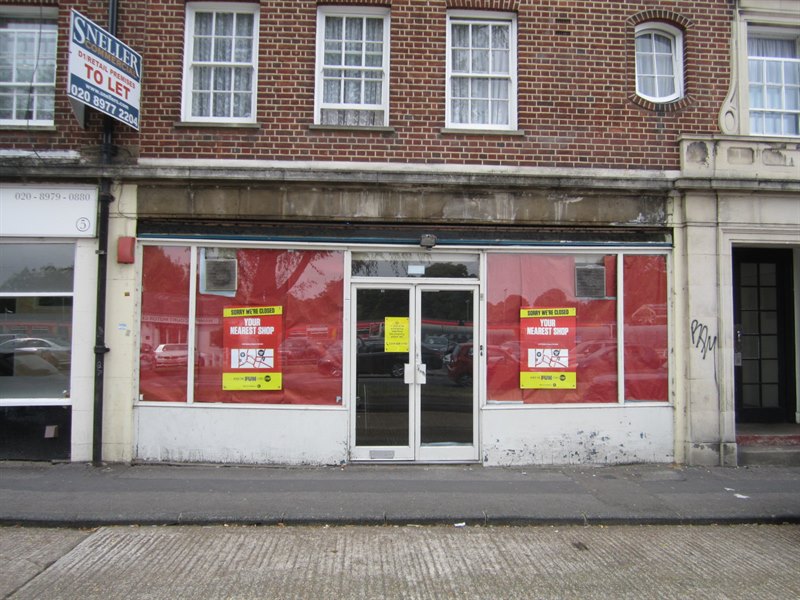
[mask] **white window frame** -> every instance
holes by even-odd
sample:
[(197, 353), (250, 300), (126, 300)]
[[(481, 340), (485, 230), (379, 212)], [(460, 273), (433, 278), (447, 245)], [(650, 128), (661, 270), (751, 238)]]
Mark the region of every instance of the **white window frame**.
[[(800, 106), (794, 109), (786, 108), (785, 99), (786, 88), (796, 88), (797, 84), (788, 84), (784, 81), (780, 86), (782, 98), (781, 107), (753, 107), (751, 91), (753, 84), (751, 80), (751, 61), (768, 62), (772, 63), (779, 62), (783, 64), (782, 73), (785, 78), (785, 69), (788, 63), (799, 66), (794, 68), (800, 69), (800, 33), (796, 30), (777, 27), (769, 27), (749, 26), (744, 44), (745, 61), (743, 63), (742, 73), (745, 80), (746, 93), (741, 96), (747, 107), (742, 111), (746, 121), (745, 133), (755, 136), (784, 137), (797, 137), (800, 133), (800, 126), (797, 133), (786, 133), (782, 124), (780, 133), (754, 132), (753, 112), (757, 112), (766, 114), (795, 115), (800, 121)], [(749, 44), (751, 38), (763, 39), (792, 40), (795, 46), (795, 59), (780, 58), (750, 57)], [(764, 81), (762, 87), (767, 88), (767, 82)], [(766, 88), (764, 92), (766, 98)]]
[[(636, 26), (635, 32), (636, 92), (640, 97), (651, 102), (660, 104), (672, 102), (681, 99), (684, 95), (684, 69), (683, 56), (684, 52), (682, 31), (678, 28), (665, 23), (649, 21)], [(670, 94), (660, 94), (654, 95), (646, 93), (641, 84), (640, 78), (644, 75), (639, 70), (639, 60), (638, 39), (646, 35), (659, 35), (670, 40), (672, 58), (671, 63), (673, 71), (672, 76), (674, 91)], [(658, 72), (656, 62), (656, 72), (645, 76), (666, 77)], [(653, 52), (646, 55), (653, 56)]]
[[(259, 23), (259, 3), (187, 2), (186, 8), (183, 85), (182, 118), (183, 122), (225, 124), (256, 124), (257, 112)], [(194, 61), (195, 29), (195, 18), (197, 13), (222, 13), (253, 14), (251, 61), (236, 61), (233, 56), (227, 61)], [(212, 98), (209, 115), (197, 116), (192, 114), (193, 100), (195, 83), (194, 79), (197, 66), (234, 69), (243, 68), (251, 69), (250, 112), (249, 116), (233, 116), (233, 98), (231, 98), (230, 116), (213, 116), (213, 100)], [(230, 95), (234, 92), (233, 74), (231, 74), (231, 82)]]
[[(373, 114), (383, 112), (383, 119), (378, 123), (371, 125), (345, 124), (341, 125), (347, 127), (370, 126), (389, 127), (390, 35), (390, 12), (387, 8), (371, 7), (319, 6), (317, 14), (314, 124), (325, 127), (323, 111), (352, 111), (356, 114), (361, 113)], [(381, 67), (369, 67), (363, 64), (350, 67), (343, 65), (338, 70), (366, 71), (370, 70), (382, 72), (381, 102), (373, 104), (362, 103), (336, 103), (326, 102), (324, 98), (325, 76), (325, 49), (326, 19), (330, 17), (352, 18), (357, 17), (365, 19), (381, 18), (383, 22), (383, 34), (382, 63)], [(336, 126), (334, 123), (327, 126)]]
[[(0, 7), (0, 19), (10, 19), (52, 21), (54, 38), (52, 59), (53, 67), (53, 81), (30, 83), (31, 87), (43, 89), (50, 89), (50, 100), (53, 106), (52, 110), (53, 118), (47, 119), (26, 119), (22, 118), (0, 119), (0, 126), (23, 127), (50, 127), (54, 126), (55, 106), (55, 96), (57, 61), (58, 27), (57, 19), (58, 15), (57, 9), (34, 7)], [(18, 82), (11, 81), (0, 83), (0, 93), (8, 88), (20, 87)], [(34, 99), (45, 95), (36, 94)], [(39, 58), (37, 54), (37, 69)], [(42, 48), (40, 43), (37, 48)]]
[[(446, 128), (453, 129), (512, 131), (517, 130), (517, 91), (518, 87), (517, 72), (517, 14), (485, 11), (447, 11), (446, 46), (446, 104), (445, 108)], [(489, 73), (481, 74), (458, 72), (454, 71), (452, 29), (454, 24), (468, 24), (509, 25), (508, 73), (491, 73), (491, 65)], [(456, 77), (469, 79), (473, 81), (479, 79), (504, 79), (508, 81), (508, 123), (498, 124), (478, 122), (455, 122), (453, 112), (453, 81)], [(475, 97), (470, 96), (469, 101)]]

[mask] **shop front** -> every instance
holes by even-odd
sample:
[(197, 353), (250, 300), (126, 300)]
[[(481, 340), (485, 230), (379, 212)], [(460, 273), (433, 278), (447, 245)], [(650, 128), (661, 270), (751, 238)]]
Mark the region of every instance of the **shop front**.
[(324, 243), (195, 239), (140, 234), (141, 304), (134, 453), (137, 460), (305, 464), (384, 462), (527, 464), (666, 462), (674, 459), (674, 413), (670, 319), (670, 250), (669, 244), (569, 245), (521, 244), (486, 246), (437, 242), (435, 234), (423, 234), (419, 243)]
[(93, 186), (4, 184), (0, 188), (0, 459), (37, 460), (86, 460), (90, 457), (93, 389), (93, 353), (97, 257), (94, 235), (97, 209), (97, 190)]

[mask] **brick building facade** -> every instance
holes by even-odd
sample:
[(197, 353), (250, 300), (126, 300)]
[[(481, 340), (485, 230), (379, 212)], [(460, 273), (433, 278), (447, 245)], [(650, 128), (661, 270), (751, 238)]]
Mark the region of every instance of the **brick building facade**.
[[(0, 331), (7, 339), (68, 337), (70, 363), (24, 366), (45, 351), (7, 351), (8, 393), (0, 393), (6, 456), (44, 455), (87, 461), (92, 451), (111, 461), (150, 460), (315, 464), (353, 461), (480, 462), (487, 464), (658, 462), (737, 464), (737, 422), (797, 423), (798, 273), (800, 269), (800, 102), (799, 3), (795, 0), (616, 2), (449, 0), (120, 2), (1, 2), (3, 64), (23, 66), (0, 82), (0, 181), (4, 206), (34, 224), (51, 205), (58, 221), (87, 193), (101, 209), (85, 232), (13, 224), (2, 228), (0, 297), (9, 316)], [(67, 97), (72, 10), (110, 30), (108, 5), (116, 5), (115, 35), (143, 57), (139, 130), (109, 119)], [(72, 273), (71, 284), (55, 288), (33, 276), (49, 267)], [(99, 304), (105, 347), (100, 349), (93, 318)], [(46, 258), (44, 250), (75, 256), (69, 264)], [(109, 258), (98, 279), (97, 250)]]

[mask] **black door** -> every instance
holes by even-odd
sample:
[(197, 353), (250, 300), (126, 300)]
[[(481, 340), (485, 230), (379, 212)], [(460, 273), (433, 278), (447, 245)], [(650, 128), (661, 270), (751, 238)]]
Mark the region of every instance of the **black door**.
[(742, 249), (733, 250), (735, 341), (735, 388), (736, 420), (743, 423), (772, 422), (793, 422), (796, 408), (794, 361), (794, 340), (792, 251), (783, 249)]

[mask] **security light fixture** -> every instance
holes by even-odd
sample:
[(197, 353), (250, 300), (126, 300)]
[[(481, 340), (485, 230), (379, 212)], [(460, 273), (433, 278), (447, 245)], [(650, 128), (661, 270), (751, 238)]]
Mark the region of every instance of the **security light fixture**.
[(422, 234), (420, 240), (420, 246), (427, 249), (432, 249), (436, 245), (437, 241), (437, 237), (432, 234)]

